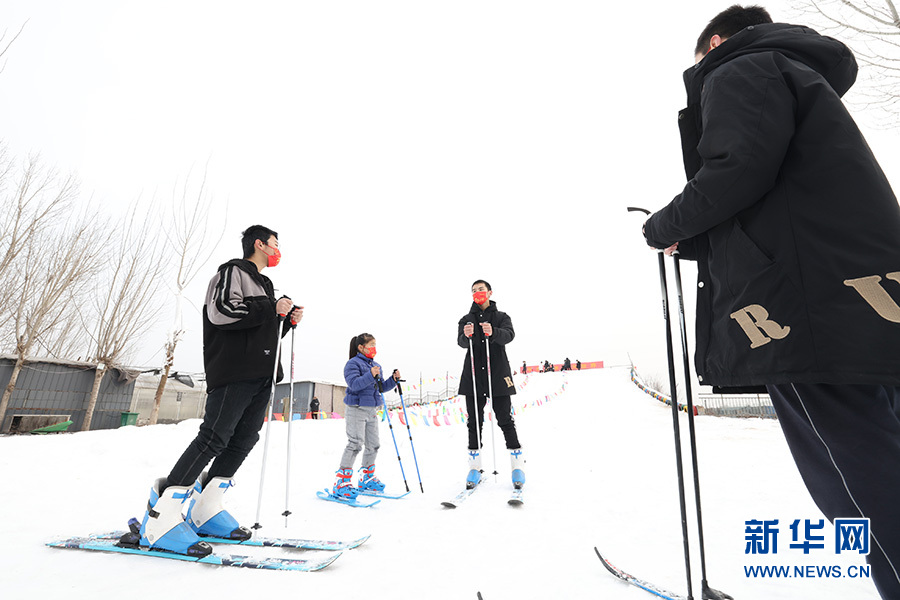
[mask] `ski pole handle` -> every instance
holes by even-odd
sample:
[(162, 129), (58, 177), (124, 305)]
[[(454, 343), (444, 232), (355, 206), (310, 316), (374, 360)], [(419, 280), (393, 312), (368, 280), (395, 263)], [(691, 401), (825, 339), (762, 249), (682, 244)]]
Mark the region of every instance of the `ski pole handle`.
[[(296, 305), (293, 305), (290, 312), (292, 314), (294, 310), (301, 309), (301, 311), (304, 307)], [(293, 316), (292, 315), (291, 322), (291, 327), (295, 329), (298, 323), (293, 320)]]

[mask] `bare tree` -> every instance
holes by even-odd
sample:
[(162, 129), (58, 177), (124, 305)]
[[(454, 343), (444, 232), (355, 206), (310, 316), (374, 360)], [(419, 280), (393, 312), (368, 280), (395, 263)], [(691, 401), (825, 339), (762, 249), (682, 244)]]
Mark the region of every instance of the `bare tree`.
[[(60, 177), (56, 171), (45, 166), (37, 155), (32, 156), (23, 164), (18, 172), (16, 163), (11, 159), (5, 146), (0, 145), (0, 201), (4, 208), (0, 213), (0, 285), (9, 290), (17, 276), (12, 271), (12, 267), (29, 240), (37, 238), (49, 227), (59, 223), (64, 212), (69, 209), (77, 194), (77, 183), (74, 176)], [(0, 316), (0, 324), (4, 323), (11, 313), (4, 311)]]
[(797, 0), (796, 7), (822, 32), (840, 38), (850, 46), (861, 66), (862, 84), (851, 97), (851, 103), (858, 104), (864, 109), (873, 109), (883, 125), (900, 128), (900, 17), (896, 0)]
[(142, 335), (153, 325), (162, 308), (159, 289), (168, 266), (164, 261), (163, 242), (154, 228), (148, 227), (147, 218), (138, 216), (138, 209), (135, 203), (124, 218), (120, 227), (113, 228), (105, 240), (113, 251), (108, 258), (106, 277), (101, 279), (97, 288), (106, 291), (96, 297), (93, 314), (82, 317), (87, 327), (91, 345), (90, 360), (98, 363), (81, 431), (89, 431), (97, 402), (100, 386), (105, 375), (110, 368), (117, 367), (133, 352)]
[(14, 295), (8, 297), (7, 305), (11, 310), (11, 328), (14, 333), (14, 354), (16, 358), (9, 381), (0, 400), (0, 424), (4, 420), (11, 396), (22, 368), (36, 346), (63, 346), (77, 334), (78, 328), (61, 327), (72, 313), (69, 307), (81, 301), (97, 268), (96, 259), (101, 246), (97, 240), (96, 215), (87, 215), (59, 231), (46, 231), (26, 239), (15, 271), (17, 282)]
[[(0, 59), (2, 59), (7, 52), (11, 46), (21, 34), (24, 29), (27, 22), (27, 20), (20, 28), (18, 32), (3, 46), (5, 40), (7, 36), (7, 30), (4, 30), (3, 34), (0, 37), (0, 46), (2, 46), (2, 49), (0, 49)], [(4, 70), (6, 62), (5, 63), (5, 59), (0, 67), (0, 73)]]
[(184, 334), (182, 306), (183, 302), (183, 292), (209, 259), (222, 237), (225, 228), (222, 228), (215, 243), (210, 244), (209, 214), (213, 201), (212, 195), (207, 192), (207, 179), (205, 172), (196, 192), (192, 190), (190, 173), (179, 190), (173, 194), (173, 204), (169, 224), (163, 228), (166, 233), (167, 247), (177, 260), (177, 272), (174, 279), (175, 313), (173, 327), (168, 331), (165, 346), (165, 359), (149, 420), (149, 424), (156, 424), (162, 397), (174, 360), (175, 349)]

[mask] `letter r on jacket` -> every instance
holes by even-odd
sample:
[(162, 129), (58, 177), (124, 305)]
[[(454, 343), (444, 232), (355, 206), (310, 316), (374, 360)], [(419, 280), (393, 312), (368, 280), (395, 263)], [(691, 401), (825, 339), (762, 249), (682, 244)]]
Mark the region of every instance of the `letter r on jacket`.
[[(882, 278), (876, 275), (843, 281), (844, 285), (854, 288), (863, 298), (882, 318), (895, 323), (900, 323), (900, 308), (880, 284)], [(886, 274), (886, 278), (900, 282), (900, 271)]]
[(751, 341), (751, 350), (760, 347), (775, 339), (784, 339), (790, 332), (790, 326), (783, 327), (775, 321), (769, 319), (769, 313), (764, 307), (754, 304), (734, 312), (730, 315), (740, 326)]

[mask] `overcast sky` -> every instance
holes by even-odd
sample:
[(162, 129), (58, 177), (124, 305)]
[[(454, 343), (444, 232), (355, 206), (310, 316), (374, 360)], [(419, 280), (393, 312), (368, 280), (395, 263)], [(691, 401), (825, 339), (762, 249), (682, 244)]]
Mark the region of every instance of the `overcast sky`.
[[(265, 270), (279, 290), (307, 308), (297, 335), (297, 378), (340, 380), (350, 337), (365, 330), (377, 336), (379, 362), (412, 378), (460, 374), (465, 353), (455, 345), (456, 323), (471, 305), (470, 282), (481, 277), (491, 282), (498, 307), (511, 315), (517, 337), (507, 348), (511, 363), (572, 360), (626, 363), (629, 355), (645, 374), (666, 373), (656, 256), (639, 236), (642, 217), (624, 211), (628, 204), (660, 209), (685, 185), (675, 114), (685, 105), (682, 71), (693, 64), (694, 40), (711, 17), (731, 3), (724, 1), (625, 3), (556, 1), (122, 2), (4, 1), (0, 13), (9, 37), (27, 20), (24, 32), (9, 51), (0, 81), (0, 136), (17, 156), (39, 151), (46, 162), (79, 175), (84, 196), (116, 212), (139, 197), (169, 200), (173, 184), (208, 167), (207, 185), (214, 198), (213, 228), (225, 234), (208, 265), (188, 291), (187, 336), (176, 352), (176, 370), (203, 371), (200, 309), (207, 282), (218, 264), (240, 255), (239, 233), (253, 223), (277, 229), (284, 258), (280, 267)], [(158, 367), (174, 311), (168, 311), (145, 338), (133, 364)], [(895, 133), (863, 129), (895, 188), (900, 176)], [(691, 329), (696, 269), (684, 265)], [(776, 20), (793, 21), (784, 1), (765, 3)]]

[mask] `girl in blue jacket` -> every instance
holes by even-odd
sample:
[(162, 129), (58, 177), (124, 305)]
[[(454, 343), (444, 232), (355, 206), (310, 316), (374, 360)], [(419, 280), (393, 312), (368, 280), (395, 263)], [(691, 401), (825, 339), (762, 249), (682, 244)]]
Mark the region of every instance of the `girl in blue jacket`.
[(381, 366), (373, 360), (376, 353), (376, 340), (371, 334), (363, 333), (350, 340), (349, 359), (344, 368), (344, 377), (348, 387), (344, 401), (346, 405), (345, 419), (348, 442), (342, 457), (333, 490), (334, 495), (350, 499), (357, 497), (358, 490), (352, 486), (353, 466), (357, 454), (364, 448), (359, 489), (383, 492), (385, 485), (374, 476), (374, 462), (379, 446), (377, 407), (384, 404), (382, 393), (394, 388), (401, 376), (397, 369), (386, 381), (382, 377)]

